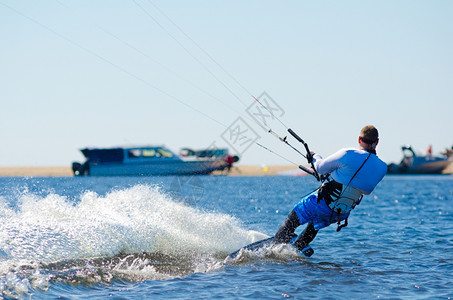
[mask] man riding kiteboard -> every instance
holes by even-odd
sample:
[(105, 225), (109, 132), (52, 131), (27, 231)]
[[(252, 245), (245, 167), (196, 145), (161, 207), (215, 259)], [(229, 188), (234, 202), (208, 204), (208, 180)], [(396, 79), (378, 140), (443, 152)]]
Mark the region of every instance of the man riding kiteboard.
[[(387, 166), (376, 154), (376, 147), (379, 141), (378, 131), (372, 124), (363, 128), (358, 139), (359, 149), (345, 148), (323, 159), (320, 155), (309, 153), (307, 157), (317, 173), (326, 179), (319, 189), (303, 198), (295, 206), (277, 232), (273, 240), (276, 243), (292, 243), (295, 247), (307, 256), (313, 255), (313, 251), (308, 244), (314, 239), (318, 231), (334, 223), (338, 224), (337, 232), (343, 227), (347, 226), (347, 219), (352, 209), (359, 204), (364, 194), (369, 195), (386, 174)], [(308, 223), (302, 234), (294, 240), (294, 232), (296, 227)], [(341, 224), (344, 219), (345, 223)]]

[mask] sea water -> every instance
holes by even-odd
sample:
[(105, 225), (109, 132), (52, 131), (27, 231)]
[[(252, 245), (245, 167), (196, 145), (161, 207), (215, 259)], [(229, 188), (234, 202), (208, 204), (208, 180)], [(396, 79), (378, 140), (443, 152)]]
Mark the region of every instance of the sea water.
[(125, 299), (156, 298), (179, 299), (216, 298), (304, 298), (325, 299), (358, 298), (411, 299), (415, 298), (450, 299), (453, 295), (453, 176), (386, 176), (371, 195), (365, 197), (349, 217), (349, 226), (336, 233), (336, 224), (320, 231), (312, 244), (316, 254), (309, 258), (300, 257), (290, 246), (274, 247), (251, 253), (244, 252), (235, 260), (226, 259), (228, 254), (247, 244), (274, 234), (296, 202), (303, 196), (319, 186), (312, 177), (269, 176), (265, 177), (237, 177), (221, 176), (93, 178), (0, 178), (0, 298), (38, 299), (59, 298), (73, 299), (110, 298)]

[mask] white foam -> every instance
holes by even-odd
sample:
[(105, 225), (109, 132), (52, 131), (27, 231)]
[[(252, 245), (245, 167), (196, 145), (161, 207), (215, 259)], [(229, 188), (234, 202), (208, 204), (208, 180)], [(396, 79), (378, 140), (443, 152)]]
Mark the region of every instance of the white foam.
[(0, 201), (0, 259), (17, 261), (21, 260), (38, 261), (42, 263), (48, 263), (61, 260), (111, 256), (121, 253), (152, 253), (156, 252), (170, 254), (231, 252), (244, 245), (264, 237), (262, 233), (245, 230), (239, 221), (233, 217), (225, 214), (205, 212), (176, 201), (161, 191), (157, 186), (138, 185), (127, 189), (113, 191), (103, 196), (89, 191), (84, 193), (75, 205), (65, 196), (51, 193), (44, 197), (28, 193), (22, 195), (17, 209), (12, 209)]

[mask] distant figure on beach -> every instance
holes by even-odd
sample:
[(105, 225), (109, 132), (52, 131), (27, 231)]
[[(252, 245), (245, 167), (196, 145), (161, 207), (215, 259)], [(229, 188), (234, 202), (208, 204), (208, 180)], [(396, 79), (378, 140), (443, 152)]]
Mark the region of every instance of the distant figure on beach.
[(233, 165), (233, 164), (239, 160), (239, 157), (237, 156), (228, 155), (226, 158), (226, 162), (227, 164), (226, 169), (227, 167), (227, 172), (230, 172)]

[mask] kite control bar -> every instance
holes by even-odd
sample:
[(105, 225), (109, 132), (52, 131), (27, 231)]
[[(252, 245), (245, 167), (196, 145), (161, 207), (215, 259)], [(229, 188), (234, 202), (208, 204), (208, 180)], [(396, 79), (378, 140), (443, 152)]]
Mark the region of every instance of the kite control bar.
[(299, 168), (304, 171), (312, 175), (319, 181), (321, 180), (319, 175), (314, 166), (313, 160), (313, 156), (310, 150), (309, 149), (308, 144), (291, 129), (289, 128), (288, 127), (288, 132), (297, 140), (301, 143), (302, 143), (305, 148), (307, 154), (306, 157), (309, 164), (311, 164), (312, 170), (310, 170), (300, 165)]

